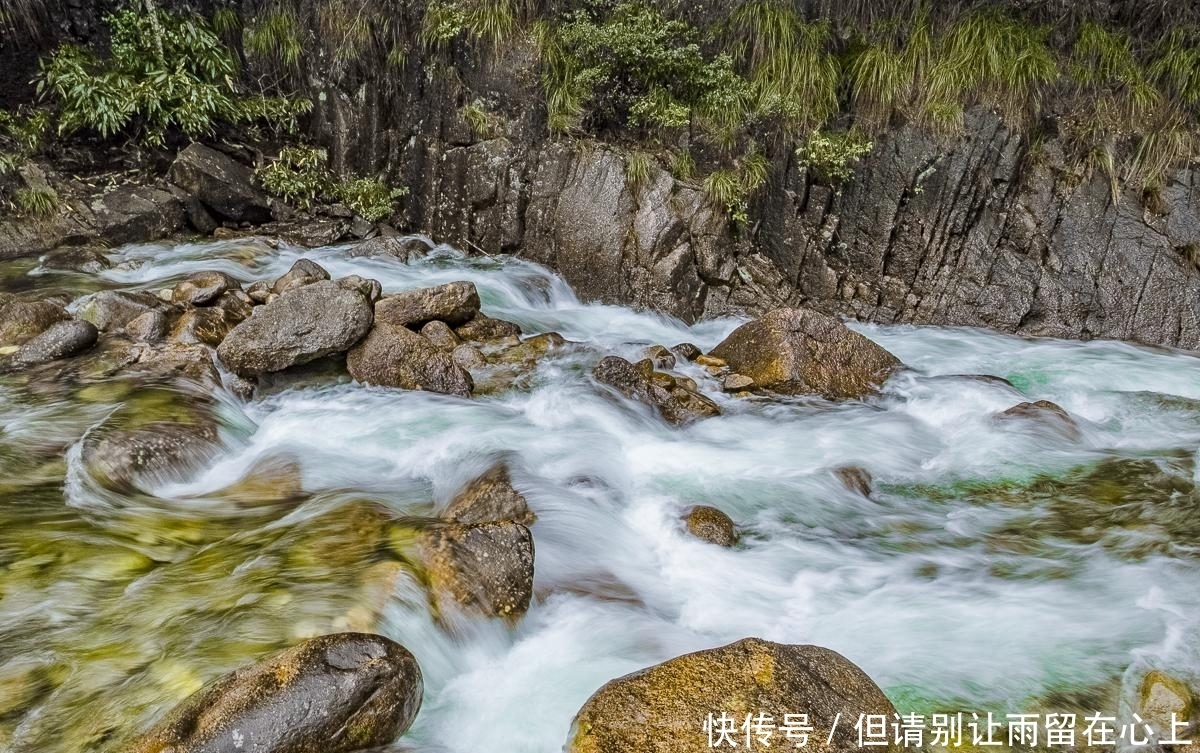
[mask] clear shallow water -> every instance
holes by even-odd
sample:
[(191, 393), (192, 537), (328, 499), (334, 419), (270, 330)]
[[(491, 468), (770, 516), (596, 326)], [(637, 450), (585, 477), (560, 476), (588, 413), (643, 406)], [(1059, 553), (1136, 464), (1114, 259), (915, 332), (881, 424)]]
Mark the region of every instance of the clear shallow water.
[[(136, 728), (210, 677), (297, 636), (353, 627), (367, 600), (359, 586), (371, 554), (354, 550), (362, 529), (387, 523), (345, 524), (346, 512), (371, 500), (400, 515), (427, 515), (501, 455), (536, 513), (536, 603), (514, 629), (495, 622), (435, 626), (416, 581), (399, 576), (375, 624), (415, 653), (426, 676), (425, 706), (403, 744), (422, 751), (559, 751), (574, 712), (604, 681), (670, 657), (750, 636), (833, 647), (867, 671), (903, 710), (1058, 711), (1066, 699), (1114, 705), (1120, 681), (1156, 665), (1188, 680), (1200, 673), (1200, 552), (1195, 453), (1200, 444), (1200, 361), (1191, 355), (1119, 344), (1024, 340), (970, 329), (854, 326), (910, 365), (873, 401), (836, 404), (814, 399), (748, 400), (729, 397), (693, 366), (682, 366), (727, 413), (678, 430), (594, 385), (588, 372), (604, 353), (636, 358), (647, 344), (690, 341), (708, 350), (740, 322), (725, 320), (694, 325), (620, 307), (581, 304), (551, 272), (520, 260), (466, 258), (445, 247), (408, 266), (391, 258), (353, 258), (347, 247), (307, 251), (227, 242), (181, 247), (141, 246), (121, 250), (105, 286), (159, 289), (192, 270), (221, 269), (247, 282), (279, 275), (303, 254), (334, 273), (375, 277), (388, 292), (467, 278), (480, 288), (485, 313), (518, 322), (527, 333), (555, 331), (584, 345), (543, 361), (524, 388), (465, 400), (340, 383), (277, 391), (249, 403), (218, 395), (229, 422), (225, 452), (194, 478), (142, 499), (118, 499), (81, 477), (77, 449), (35, 465), (51, 484), (25, 472), (32, 443), (69, 446), (129, 397), (30, 401), (14, 386), (0, 393), (5, 443), (22, 448), (3, 472), (29, 477), (2, 490), (0, 552), (8, 581), (0, 616), (0, 666), (42, 657), (52, 669), (33, 710), (0, 721), (17, 742), (33, 725), (80, 721), (100, 707), (120, 717), (118, 731)], [(218, 493), (257, 464), (282, 455), (298, 460), (307, 500), (293, 507), (238, 508)], [(742, 525), (742, 545), (727, 551), (689, 538), (678, 517), (693, 504), (715, 504)], [(1072, 439), (1033, 423), (1000, 423), (992, 416), (1020, 401), (1052, 399), (1077, 417), (1082, 436)], [(876, 478), (873, 500), (846, 491), (830, 471), (846, 463), (864, 467)], [(971, 373), (1002, 376), (1016, 387), (964, 377)]]

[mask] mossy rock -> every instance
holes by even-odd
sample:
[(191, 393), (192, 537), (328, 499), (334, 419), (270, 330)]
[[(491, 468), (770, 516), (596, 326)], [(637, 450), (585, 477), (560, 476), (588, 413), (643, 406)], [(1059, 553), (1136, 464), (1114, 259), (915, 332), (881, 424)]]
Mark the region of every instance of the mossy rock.
[(853, 722), (862, 714), (894, 716), (896, 708), (870, 677), (840, 654), (819, 646), (778, 644), (755, 638), (747, 638), (725, 646), (687, 654), (608, 682), (589, 698), (574, 719), (565, 751), (569, 753), (699, 753), (713, 749), (703, 726), (710, 715), (728, 714), (739, 726), (747, 715), (767, 714), (781, 724), (785, 714), (807, 713), (812, 728), (807, 749), (825, 753), (861, 753)]

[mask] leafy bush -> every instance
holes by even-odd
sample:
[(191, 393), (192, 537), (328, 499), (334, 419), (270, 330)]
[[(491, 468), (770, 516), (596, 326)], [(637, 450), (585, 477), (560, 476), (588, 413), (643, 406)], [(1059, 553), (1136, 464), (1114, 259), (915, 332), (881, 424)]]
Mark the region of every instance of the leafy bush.
[(546, 67), (543, 82), (547, 93), (550, 127), (558, 133), (566, 130), (582, 118), (594, 129), (603, 130), (631, 126), (672, 128), (688, 124), (696, 118), (716, 129), (742, 122), (746, 81), (734, 72), (732, 60), (727, 54), (706, 58), (699, 45), (699, 32), (687, 22), (666, 18), (659, 10), (636, 1), (624, 0), (607, 13), (598, 5), (574, 12), (556, 29), (544, 28), (537, 33)]
[(395, 211), (395, 202), (407, 194), (407, 188), (393, 188), (376, 179), (360, 178), (341, 182), (334, 185), (332, 191), (335, 198), (344, 203), (357, 214), (367, 221), (374, 222), (390, 217)]
[(814, 131), (804, 144), (796, 148), (796, 155), (799, 163), (813, 172), (822, 180), (836, 184), (843, 183), (853, 177), (853, 164), (871, 151), (873, 143), (866, 140), (856, 132), (834, 133)]
[(731, 221), (740, 226), (748, 222), (748, 203), (750, 195), (766, 181), (769, 167), (765, 158), (760, 152), (753, 150), (741, 158), (736, 169), (718, 170), (711, 173), (704, 179), (703, 188), (710, 202), (723, 207), (729, 215)]
[(43, 61), (37, 84), (39, 92), (53, 96), (58, 104), (58, 131), (63, 134), (90, 127), (106, 138), (127, 131), (151, 146), (162, 146), (173, 129), (194, 138), (211, 134), (219, 123), (244, 123), (263, 120), (280, 127), (294, 128), (297, 117), (311, 106), (306, 100), (274, 99), (240, 95), (235, 85), (236, 59), (201, 18), (160, 12), (151, 15), (125, 10), (107, 18), (112, 35), (112, 55), (102, 60), (88, 50), (73, 44), (63, 45)]
[(389, 217), (394, 212), (396, 200), (407, 194), (405, 188), (393, 189), (377, 179), (361, 178), (338, 181), (328, 167), (328, 158), (325, 149), (307, 146), (284, 147), (276, 159), (258, 169), (257, 174), (258, 180), (268, 192), (303, 209), (310, 209), (317, 201), (341, 201), (364, 219), (373, 222)]
[(333, 181), (332, 175), (327, 166), (328, 155), (324, 149), (313, 147), (284, 147), (277, 158), (257, 170), (258, 180), (268, 192), (303, 209), (309, 209), (317, 199), (328, 193)]
[(20, 162), (38, 151), (42, 146), (49, 124), (49, 113), (40, 109), (21, 108), (14, 114), (0, 109), (0, 175), (13, 171)]

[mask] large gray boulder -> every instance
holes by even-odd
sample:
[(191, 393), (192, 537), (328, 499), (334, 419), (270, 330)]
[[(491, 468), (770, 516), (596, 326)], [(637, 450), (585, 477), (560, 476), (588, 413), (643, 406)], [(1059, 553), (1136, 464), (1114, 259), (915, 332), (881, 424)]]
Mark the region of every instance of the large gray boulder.
[(790, 308), (774, 310), (737, 328), (709, 354), (724, 360), (732, 371), (752, 379), (755, 387), (785, 394), (818, 394), (832, 399), (861, 398), (873, 393), (903, 364), (891, 354), (864, 336), (853, 331), (836, 319), (811, 310)]
[[(826, 753), (861, 753), (854, 722), (862, 715), (882, 715), (890, 721), (897, 710), (877, 685), (860, 669), (835, 651), (816, 646), (780, 644), (754, 638), (747, 638), (725, 646), (687, 654), (608, 682), (589, 698), (575, 718), (565, 750), (569, 753), (701, 753), (712, 749), (703, 723), (723, 713), (734, 719), (734, 740), (746, 715), (766, 714), (782, 725), (785, 714), (807, 713), (811, 729), (805, 749)], [(779, 734), (771, 740), (782, 749), (792, 749)]]
[(347, 753), (388, 745), (411, 725), (422, 703), (423, 681), (418, 664), (408, 649), (382, 636), (359, 633), (343, 633), (316, 637), (277, 653), (252, 666), (233, 671), (192, 695), (127, 749), (132, 753)]
[(250, 376), (279, 371), (326, 356), (346, 351), (357, 343), (370, 330), (373, 319), (372, 306), (359, 290), (348, 289), (332, 281), (321, 281), (292, 290), (270, 303), (255, 309), (254, 315), (234, 327), (223, 339), (218, 349), (218, 356), (229, 369), (241, 376)]
[(78, 317), (92, 323), (103, 333), (120, 329), (140, 316), (163, 307), (163, 302), (155, 296), (147, 292), (129, 291), (101, 291), (93, 295), (79, 306)]
[(253, 171), (225, 154), (204, 145), (194, 143), (178, 154), (167, 173), (170, 181), (198, 199), (207, 209), (224, 220), (260, 224), (272, 220), (271, 202), (266, 193), (255, 184)]
[(404, 327), (378, 322), (365, 339), (350, 351), (347, 358), (347, 368), (352, 377), (365, 384), (413, 390), (423, 390), (465, 397), (469, 397), (474, 387), (470, 374), (456, 363), (450, 354), (440, 350), (422, 336)]
[(429, 321), (440, 320), (451, 326), (466, 324), (479, 312), (480, 301), (477, 289), (472, 282), (459, 281), (428, 288), (407, 291), (382, 298), (376, 306), (377, 320), (388, 324), (418, 328)]

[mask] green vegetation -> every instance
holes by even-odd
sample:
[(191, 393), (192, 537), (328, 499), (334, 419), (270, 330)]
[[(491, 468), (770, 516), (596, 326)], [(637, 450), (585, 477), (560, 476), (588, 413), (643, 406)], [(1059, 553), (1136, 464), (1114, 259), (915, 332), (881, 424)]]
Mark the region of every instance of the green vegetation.
[(53, 214), (59, 206), (59, 195), (52, 189), (43, 189), (21, 188), (16, 191), (13, 198), (15, 206), (22, 214), (41, 217)]
[(518, 19), (518, 9), (515, 0), (429, 0), (426, 5), (421, 34), (423, 42), (429, 47), (443, 46), (463, 34), (473, 40), (486, 43), (494, 48), (504, 41), (515, 29)]
[(874, 144), (856, 132), (834, 133), (814, 131), (806, 141), (795, 150), (798, 162), (828, 183), (840, 184), (853, 178), (853, 165), (872, 150)]
[(0, 109), (0, 176), (13, 171), (23, 161), (41, 149), (50, 124), (50, 115), (46, 110), (24, 107), (12, 114)]
[(632, 151), (626, 158), (625, 172), (627, 182), (635, 193), (648, 183), (654, 166), (654, 160), (652, 156), (642, 151)]
[(727, 55), (706, 56), (700, 48), (698, 31), (685, 21), (672, 20), (653, 7), (635, 2), (622, 2), (606, 14), (595, 6), (573, 12), (558, 28), (543, 27), (536, 33), (545, 65), (543, 79), (547, 93), (549, 127), (557, 134), (582, 129), (613, 132), (628, 127), (645, 130), (682, 127), (694, 124), (710, 130), (727, 132), (741, 124), (746, 82), (734, 72), (732, 58)]
[(497, 116), (492, 113), (478, 100), (474, 100), (460, 109), (460, 113), (474, 134), (479, 138), (488, 139), (497, 137), (501, 132), (501, 125)]
[(390, 187), (377, 179), (365, 178), (337, 180), (328, 166), (328, 157), (325, 150), (308, 146), (295, 146), (282, 149), (276, 159), (258, 169), (257, 178), (268, 192), (303, 209), (309, 209), (319, 201), (342, 202), (363, 219), (373, 222), (391, 217), (395, 210), (395, 202), (407, 193), (407, 189)]
[(112, 35), (111, 55), (103, 60), (89, 50), (75, 45), (63, 45), (43, 61), (37, 84), (39, 92), (52, 98), (57, 105), (57, 128), (61, 135), (88, 127), (106, 138), (125, 132), (152, 146), (163, 146), (173, 130), (194, 138), (212, 134), (218, 125), (264, 121), (282, 129), (295, 129), (297, 117), (311, 105), (304, 100), (242, 95), (235, 86), (237, 67), (234, 57), (205, 22), (196, 17), (159, 12), (149, 15), (127, 9), (107, 18)]
[(297, 71), (304, 48), (301, 33), (301, 23), (296, 11), (293, 7), (283, 2), (277, 2), (252, 19), (245, 28), (243, 39), (243, 46), (248, 56), (272, 63), (285, 71), (292, 72)]
[(768, 165), (764, 156), (756, 150), (752, 150), (742, 157), (732, 169), (722, 169), (711, 172), (703, 181), (703, 188), (709, 201), (724, 208), (733, 222), (740, 227), (749, 221), (748, 201), (751, 194), (767, 181)]

